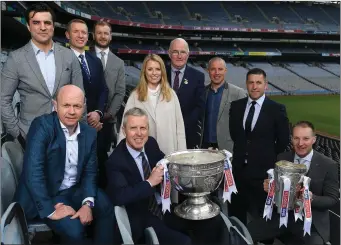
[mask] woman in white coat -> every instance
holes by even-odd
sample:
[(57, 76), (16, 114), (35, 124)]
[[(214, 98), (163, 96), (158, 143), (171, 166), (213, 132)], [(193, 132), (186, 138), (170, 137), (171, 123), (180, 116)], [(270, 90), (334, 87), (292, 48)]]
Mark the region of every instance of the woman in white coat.
[[(143, 109), (147, 112), (149, 120), (149, 135), (156, 139), (160, 148), (166, 155), (179, 150), (186, 150), (186, 144), (184, 122), (178, 98), (176, 94), (170, 86), (168, 82), (164, 63), (161, 57), (154, 54), (149, 54), (144, 60), (142, 67), (140, 78), (140, 82), (130, 96), (125, 107), (124, 113), (131, 108), (136, 107)], [(118, 142), (120, 142), (125, 136), (123, 135), (122, 130), (120, 130)]]

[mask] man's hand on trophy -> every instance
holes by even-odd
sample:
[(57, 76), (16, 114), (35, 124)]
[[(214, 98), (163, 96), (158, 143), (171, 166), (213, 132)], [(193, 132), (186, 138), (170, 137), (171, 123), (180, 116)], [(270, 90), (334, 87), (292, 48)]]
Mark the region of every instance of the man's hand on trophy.
[(263, 183), (263, 187), (265, 192), (268, 193), (269, 189), (269, 183), (270, 179), (265, 179)]
[[(299, 197), (302, 202), (304, 201), (303, 192), (304, 194), (304, 188), (303, 186), (300, 190), (300, 197)], [(309, 191), (310, 200), (312, 201), (313, 199), (313, 195), (311, 191)]]
[(147, 180), (151, 185), (153, 187), (159, 184), (160, 184), (163, 179), (164, 172), (164, 168), (161, 164), (160, 166), (156, 167), (153, 168), (151, 173), (148, 179)]

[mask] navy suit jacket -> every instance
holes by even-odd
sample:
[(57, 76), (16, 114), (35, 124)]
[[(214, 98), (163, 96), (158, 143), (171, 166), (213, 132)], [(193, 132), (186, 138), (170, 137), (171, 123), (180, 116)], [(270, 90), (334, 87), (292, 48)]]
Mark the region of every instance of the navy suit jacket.
[[(66, 152), (66, 139), (56, 112), (51, 113), (43, 115), (34, 119), (30, 127), (27, 137), (23, 169), (17, 190), (15, 194), (14, 201), (19, 202), (23, 208), (27, 219), (32, 219), (39, 215), (42, 219), (53, 213), (55, 203), (52, 202), (52, 197), (56, 197), (64, 177)], [(96, 183), (97, 166), (96, 143), (96, 130), (84, 123), (80, 121), (80, 134), (78, 134), (78, 157), (76, 186), (82, 189), (82, 195), (84, 198), (89, 197), (96, 197), (97, 192)]]
[(86, 97), (87, 111), (90, 112), (97, 110), (99, 110), (104, 113), (107, 101), (108, 95), (108, 88), (105, 81), (103, 67), (100, 59), (94, 55), (89, 52), (85, 52), (85, 55), (89, 71), (90, 69), (90, 81), (88, 78), (84, 70), (82, 69), (83, 80), (83, 84), (85, 92)]
[[(187, 65), (186, 66), (183, 78), (177, 91), (177, 95), (179, 100), (182, 113), (184, 121), (186, 137), (187, 149), (195, 148), (195, 146), (200, 145), (200, 129), (198, 126), (198, 121), (201, 120), (205, 109), (205, 101), (204, 94), (205, 88), (204, 84), (205, 80), (205, 77), (203, 73)], [(171, 66), (167, 66), (167, 73), (168, 81), (171, 87)], [(184, 83), (184, 80), (187, 80), (187, 84)]]
[[(128, 215), (132, 231), (134, 242), (138, 239), (146, 226), (148, 218), (152, 215), (148, 210), (149, 198), (155, 193), (156, 188), (160, 188), (159, 185), (155, 188), (151, 187), (148, 181), (143, 181), (135, 161), (129, 152), (126, 145), (126, 139), (123, 139), (117, 146), (108, 160), (106, 164), (106, 170), (108, 182), (106, 191), (109, 198), (115, 206), (119, 206), (124, 205)], [(144, 147), (151, 170), (155, 167), (156, 163), (164, 157), (164, 153), (160, 150), (156, 140), (150, 136)]]
[[(266, 170), (274, 167), (277, 155), (285, 150), (289, 143), (290, 138), (289, 125), (288, 119), (285, 106), (269, 99), (270, 98), (265, 97), (260, 113), (254, 128), (250, 134), (246, 136), (243, 124), (243, 119), (248, 97), (231, 102), (231, 108), (230, 106), (229, 127), (231, 137), (234, 143), (233, 152), (233, 159), (232, 163), (233, 167), (233, 171), (237, 178), (243, 176), (245, 180), (250, 179), (264, 180), (267, 176)], [(247, 165), (245, 165), (245, 160), (247, 157)]]

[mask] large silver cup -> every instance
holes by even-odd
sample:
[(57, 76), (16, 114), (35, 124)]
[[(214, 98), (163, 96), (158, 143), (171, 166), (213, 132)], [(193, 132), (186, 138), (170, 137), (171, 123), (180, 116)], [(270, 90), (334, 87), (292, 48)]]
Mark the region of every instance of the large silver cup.
[(274, 171), (275, 185), (275, 201), (277, 208), (277, 212), (280, 213), (280, 211), (282, 200), (282, 194), (284, 186), (282, 181), (280, 177), (284, 176), (289, 178), (291, 182), (288, 209), (291, 210), (295, 209), (296, 206), (302, 207), (303, 203), (297, 198), (297, 192), (296, 188), (302, 176), (304, 176), (307, 172), (307, 167), (303, 164), (297, 164), (287, 161), (282, 161), (276, 162)]
[(195, 149), (183, 151), (175, 152), (167, 156), (166, 158), (169, 162), (168, 166), (171, 182), (179, 192), (189, 197), (183, 202), (175, 207), (174, 211), (176, 215), (182, 218), (192, 220), (199, 220), (208, 219), (216, 216), (219, 214), (220, 210), (219, 206), (211, 201), (206, 196), (217, 189), (223, 179), (225, 154), (221, 151), (201, 149)]

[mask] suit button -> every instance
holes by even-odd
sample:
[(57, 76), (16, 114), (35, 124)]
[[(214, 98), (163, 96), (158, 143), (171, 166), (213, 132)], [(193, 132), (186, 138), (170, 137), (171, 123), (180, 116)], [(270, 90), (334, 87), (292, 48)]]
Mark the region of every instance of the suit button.
[(248, 152), (246, 152), (245, 155), (248, 156)]
[(251, 140), (247, 140), (247, 144), (250, 144), (251, 142)]

